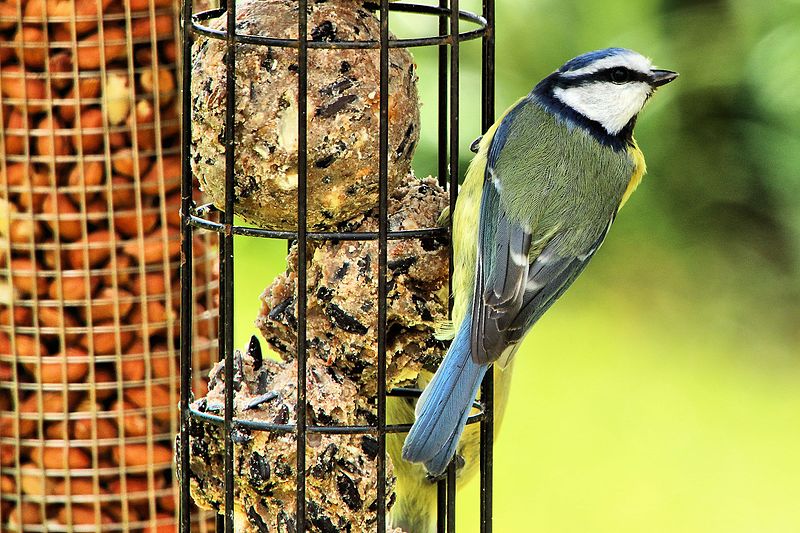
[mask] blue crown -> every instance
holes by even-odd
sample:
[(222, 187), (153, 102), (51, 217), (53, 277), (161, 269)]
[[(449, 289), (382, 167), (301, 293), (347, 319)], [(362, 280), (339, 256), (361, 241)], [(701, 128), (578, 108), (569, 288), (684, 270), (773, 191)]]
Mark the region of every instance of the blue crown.
[(615, 47), (613, 48), (609, 48), (587, 52), (570, 60), (559, 69), (559, 72), (566, 72), (579, 69), (585, 67), (598, 60), (625, 53), (631, 53), (631, 51), (624, 48)]

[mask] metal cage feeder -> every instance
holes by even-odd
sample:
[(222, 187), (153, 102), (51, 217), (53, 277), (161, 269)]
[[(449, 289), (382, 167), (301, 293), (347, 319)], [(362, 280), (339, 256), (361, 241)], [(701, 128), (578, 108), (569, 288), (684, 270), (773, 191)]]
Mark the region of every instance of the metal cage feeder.
[[(234, 461), (232, 432), (239, 426), (258, 431), (294, 433), (297, 447), (295, 525), (298, 533), (308, 530), (305, 469), (307, 436), (314, 433), (373, 435), (377, 440), (377, 530), (382, 533), (386, 527), (386, 434), (409, 431), (410, 425), (388, 425), (386, 421), (386, 396), (419, 396), (420, 390), (386, 388), (387, 245), (390, 240), (429, 237), (449, 232), (449, 228), (428, 228), (410, 231), (388, 231), (388, 89), (390, 48), (438, 47), (438, 183), (448, 187), (451, 213), (457, 197), (459, 170), (459, 51), (461, 41), (482, 39), (481, 90), (481, 127), (484, 132), (494, 121), (494, 0), (483, 0), (482, 16), (460, 10), (458, 0), (441, 0), (438, 6), (409, 3), (391, 3), (387, 0), (363, 4), (379, 14), (380, 39), (360, 41), (308, 41), (308, 0), (298, 0), (298, 39), (282, 39), (236, 32), (236, 2), (223, 2), (220, 8), (194, 13), (191, 0), (183, 0), (183, 85), (182, 192), (181, 213), (183, 246), (181, 276), (182, 302), (191, 302), (193, 234), (197, 230), (215, 232), (219, 235), (220, 275), (219, 355), (226, 377), (234, 374), (233, 324), (234, 236), (285, 239), (298, 242), (297, 293), (297, 408), (295, 424), (268, 424), (236, 419), (233, 415), (234, 387), (225, 386), (224, 417), (200, 412), (190, 407), (192, 368), (191, 313), (181, 308), (181, 385), (180, 464), (182, 472), (189, 472), (189, 427), (192, 419), (201, 419), (224, 427), (224, 514), (218, 517), (218, 531), (234, 532)], [(308, 49), (376, 49), (380, 51), (379, 154), (378, 232), (312, 232), (307, 229), (307, 139)], [(354, 426), (306, 424), (306, 361), (307, 246), (313, 240), (378, 241), (377, 372), (377, 424)], [(242, 44), (298, 49), (298, 138), (297, 231), (276, 231), (234, 224), (236, 69), (236, 46)], [(193, 177), (190, 163), (192, 136), (191, 100), (192, 46), (194, 35), (225, 41), (226, 97), (224, 138), (225, 160), (225, 209), (218, 209), (209, 204), (197, 206), (192, 199)], [(479, 412), (471, 416), (469, 423), (480, 423), (480, 532), (487, 533), (492, 530), (493, 373), (488, 373), (482, 385), (482, 401), (475, 404)], [(389, 38), (390, 11), (438, 18), (438, 35), (418, 38)], [(456, 467), (453, 461), (437, 487), (437, 531), (455, 532)], [(181, 484), (181, 532), (191, 532), (191, 502), (189, 477), (184, 474)], [(207, 27), (206, 21), (226, 15), (228, 27), (222, 31)], [(472, 28), (461, 32), (459, 21), (470, 23)], [(452, 253), (450, 249), (450, 271), (452, 275)]]

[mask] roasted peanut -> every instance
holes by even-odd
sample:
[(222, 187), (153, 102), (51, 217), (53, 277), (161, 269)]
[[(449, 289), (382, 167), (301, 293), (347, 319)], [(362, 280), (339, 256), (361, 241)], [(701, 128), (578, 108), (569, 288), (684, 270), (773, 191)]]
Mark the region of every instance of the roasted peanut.
[[(74, 269), (78, 269), (95, 268), (99, 267), (108, 260), (112, 252), (113, 246), (111, 233), (107, 230), (101, 230), (90, 233), (87, 238), (82, 241), (85, 247), (76, 248), (69, 251), (70, 263)], [(88, 253), (88, 264), (85, 262), (84, 251)]]
[(95, 397), (98, 401), (104, 401), (112, 397), (116, 394), (116, 376), (110, 369), (103, 367), (95, 368), (94, 379), (94, 383), (96, 384)]
[[(93, 342), (94, 353), (100, 355), (109, 355), (117, 353), (117, 332), (113, 320), (110, 321), (98, 322), (91, 326), (91, 338)], [(118, 331), (120, 344), (119, 349), (120, 353), (126, 349), (130, 344), (134, 338), (134, 332), (122, 330)], [(90, 344), (90, 336), (87, 334), (81, 337), (81, 346), (91, 351)]]
[(44, 476), (40, 468), (31, 462), (21, 465), (20, 487), (23, 493), (33, 496), (43, 496), (50, 493), (54, 484), (52, 479)]
[(35, 113), (43, 110), (43, 104), (46, 94), (45, 85), (43, 81), (39, 79), (31, 77), (27, 77), (21, 66), (17, 65), (4, 66), (0, 73), (0, 80), (2, 87), (2, 95), (13, 101), (6, 103), (11, 103), (15, 105), (19, 105), (27, 108), (28, 113)]
[[(142, 387), (130, 388), (125, 391), (125, 399), (137, 407), (144, 408), (152, 412), (153, 418), (163, 423), (168, 423), (171, 417), (173, 404), (169, 389), (161, 385), (155, 385), (150, 387), (149, 395), (146, 387)], [(177, 402), (177, 397), (174, 401)]]
[(21, 531), (23, 525), (33, 525), (45, 523), (44, 508), (37, 504), (26, 502), (22, 502), (10, 512), (8, 519), (8, 525), (11, 530)]
[(125, 30), (118, 27), (109, 27), (104, 30), (103, 43), (99, 46), (97, 44), (100, 38), (98, 33), (94, 33), (80, 40), (78, 44), (77, 55), (78, 66), (83, 70), (98, 70), (102, 62), (110, 63), (124, 56), (126, 52)]
[(20, 63), (29, 68), (41, 69), (46, 61), (47, 55), (47, 39), (42, 30), (34, 26), (21, 26), (18, 31), (14, 39), (17, 46), (17, 52)]
[[(0, 325), (11, 326), (13, 316), (13, 325), (16, 327), (20, 326), (29, 327), (33, 325), (32, 316), (34, 316), (30, 307), (15, 306), (17, 307), (6, 307), (0, 310)], [(0, 334), (0, 353), (11, 353), (9, 352), (4, 352), (3, 347), (7, 345), (4, 343), (4, 337)], [(6, 338), (5, 342), (8, 342)]]
[(141, 234), (146, 235), (155, 227), (159, 219), (159, 212), (157, 208), (151, 207), (142, 207), (141, 215), (135, 210), (129, 210), (115, 211), (114, 216), (114, 227), (123, 237), (133, 238), (139, 235), (139, 228), (140, 222), (142, 229)]
[(41, 358), (38, 366), (35, 364), (25, 364), (25, 367), (43, 383), (75, 383), (83, 381), (88, 369), (88, 364), (86, 360), (86, 352), (78, 346), (67, 347), (65, 354), (54, 355)]
[(63, 123), (55, 116), (51, 117), (44, 116), (37, 124), (36, 147), (39, 154), (43, 156), (57, 157), (69, 155), (71, 148), (69, 137), (65, 132)]
[[(118, 413), (121, 408), (123, 412), (122, 419), (123, 427), (126, 437), (139, 437), (147, 435), (147, 418), (141, 413), (135, 411), (139, 410), (135, 405), (129, 402), (117, 400), (111, 407), (111, 412)], [(119, 424), (119, 418), (114, 420)]]
[[(105, 320), (114, 319), (116, 312), (121, 320), (124, 320), (133, 306), (133, 295), (128, 291), (122, 288), (114, 289), (110, 287), (105, 287), (98, 292), (92, 299), (91, 304), (91, 319), (96, 322)], [(88, 321), (88, 315), (84, 310), (84, 319)]]
[[(103, 113), (99, 108), (91, 107), (81, 112), (80, 119), (80, 128), (79, 132), (75, 134), (73, 141), (76, 147), (82, 147), (84, 153), (96, 153), (100, 151), (103, 146)], [(76, 121), (76, 128), (78, 123)]]
[(176, 86), (174, 76), (172, 70), (168, 68), (162, 67), (158, 69), (158, 74), (157, 79), (152, 70), (145, 70), (140, 76), (140, 83), (145, 92), (152, 93), (156, 93), (157, 90), (158, 105), (164, 106), (170, 103), (174, 98)]
[(80, 212), (66, 194), (48, 194), (44, 201), (42, 208), (44, 213), (48, 215), (46, 222), (54, 234), (58, 235), (60, 239), (67, 241), (75, 241), (81, 238), (83, 232)]
[(76, 300), (82, 300), (94, 291), (99, 284), (100, 278), (94, 275), (87, 275), (81, 270), (65, 270), (59, 279), (54, 279), (49, 288), (48, 294), (51, 299)]
[(82, 449), (73, 447), (51, 446), (45, 447), (34, 447), (31, 452), (30, 456), (33, 463), (42, 468), (51, 469), (81, 469), (91, 467), (91, 459), (87, 453)]
[(69, 187), (73, 189), (69, 194), (75, 202), (81, 203), (84, 195), (88, 201), (96, 196), (95, 188), (103, 183), (104, 171), (104, 166), (102, 162), (98, 161), (77, 162), (69, 173), (68, 182)]
[(94, 507), (83, 505), (72, 505), (71, 508), (65, 507), (61, 508), (57, 514), (56, 521), (60, 524), (65, 525), (69, 524), (75, 526), (88, 526), (95, 525), (99, 522), (101, 524), (113, 524), (113, 519), (101, 512), (97, 514)]
[(14, 258), (11, 262), (11, 267), (10, 277), (14, 287), (24, 295), (41, 295), (46, 294), (48, 287), (48, 280), (38, 273), (35, 262), (27, 258)]
[(68, 309), (55, 307), (46, 307), (40, 305), (38, 313), (40, 325), (56, 331), (52, 332), (42, 331), (42, 335), (55, 336), (60, 336), (63, 328), (65, 342), (69, 344), (75, 341), (80, 335), (73, 331), (79, 327), (78, 321)]
[(163, 167), (156, 163), (152, 167), (144, 176), (141, 181), (141, 190), (147, 194), (156, 195), (160, 193), (160, 175), (163, 170), (163, 179), (165, 195), (180, 189), (181, 169), (181, 161), (179, 156), (165, 156), (162, 161)]
[[(7, 115), (5, 138), (5, 152), (9, 155), (17, 155), (25, 153), (26, 147), (28, 143), (27, 131), (32, 125), (31, 115), (24, 115), (19, 109), (15, 109)], [(5, 79), (2, 80), (3, 88), (5, 94)]]
[(168, 464), (172, 462), (172, 452), (169, 446), (157, 444), (152, 445), (152, 460), (149, 460), (147, 450), (148, 446), (145, 444), (126, 444), (124, 447), (124, 460), (119, 447), (112, 448), (112, 458), (115, 463), (121, 465), (123, 464), (128, 467), (140, 467), (149, 465), (158, 466), (156, 465)]
[(99, 490), (95, 490), (94, 484), (92, 478), (80, 477), (71, 477), (56, 483), (53, 488), (53, 495), (64, 496), (69, 493), (72, 496), (86, 496), (101, 495), (105, 493), (103, 487), (98, 487)]
[(125, 148), (112, 155), (112, 167), (115, 173), (132, 177), (136, 175), (135, 160), (138, 159), (138, 169), (139, 175), (145, 176), (150, 167), (151, 158), (144, 156), (134, 157), (133, 149)]
[(141, 339), (137, 339), (127, 350), (127, 356), (121, 361), (121, 374), (125, 382), (131, 382), (140, 381), (144, 379), (145, 374), (144, 345)]
[(135, 202), (136, 196), (133, 184), (130, 179), (123, 176), (113, 176), (112, 181), (111, 200), (110, 202), (114, 209), (131, 208), (135, 206)]

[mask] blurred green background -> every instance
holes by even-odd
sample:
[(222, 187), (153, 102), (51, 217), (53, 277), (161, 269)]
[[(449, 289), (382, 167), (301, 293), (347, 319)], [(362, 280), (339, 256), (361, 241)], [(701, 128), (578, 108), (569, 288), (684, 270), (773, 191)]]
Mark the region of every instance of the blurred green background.
[[(680, 80), (658, 92), (639, 119), (636, 136), (647, 158), (649, 174), (621, 214), (606, 244), (571, 290), (535, 327), (518, 355), (508, 413), (495, 450), (495, 532), (576, 532), (787, 533), (800, 531), (800, 164), (800, 2), (788, 0), (610, 0), (591, 2), (548, 0), (497, 1), (497, 113), (566, 60), (584, 51), (611, 46), (627, 46), (650, 56), (658, 66), (680, 71)], [(236, 245), (237, 346), (250, 336), (260, 293), (284, 267), (286, 243), (238, 239)], [(423, 106), (423, 139), (414, 162), (418, 174), (436, 173), (436, 50), (416, 50)], [(470, 142), (479, 135), (480, 43), (462, 45), (461, 173), (467, 168)], [(458, 502), (459, 532), (477, 532), (477, 481), (463, 490)], [(391, 29), (402, 37), (435, 31), (435, 21), (394, 16)], [(461, 2), (462, 9), (481, 10), (478, 2)]]

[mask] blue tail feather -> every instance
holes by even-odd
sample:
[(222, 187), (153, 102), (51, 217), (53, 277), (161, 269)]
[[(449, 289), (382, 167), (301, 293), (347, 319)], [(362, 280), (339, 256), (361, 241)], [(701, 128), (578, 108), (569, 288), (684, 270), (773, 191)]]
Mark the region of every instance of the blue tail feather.
[(479, 387), (488, 366), (473, 362), (470, 350), (470, 319), (465, 319), (456, 335), (442, 363), (420, 398), (416, 410), (416, 419), (405, 441), (403, 449), (403, 458), (408, 461), (424, 463), (427, 470), (433, 475), (440, 475), (447, 467), (454, 454)]

